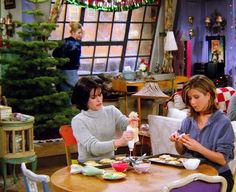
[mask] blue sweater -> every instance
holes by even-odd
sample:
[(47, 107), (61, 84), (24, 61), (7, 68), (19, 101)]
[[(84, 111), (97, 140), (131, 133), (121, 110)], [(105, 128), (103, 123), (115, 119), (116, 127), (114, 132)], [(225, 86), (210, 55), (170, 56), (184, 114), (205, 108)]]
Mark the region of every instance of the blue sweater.
[[(230, 119), (222, 112), (223, 111), (218, 110), (210, 117), (206, 125), (203, 129), (199, 129), (196, 121), (192, 117), (188, 117), (183, 120), (181, 127), (178, 131), (180, 134), (182, 133), (191, 134), (189, 135), (207, 148), (213, 151), (219, 152), (223, 154), (227, 162), (233, 159), (234, 157), (234, 134)], [(220, 165), (210, 161), (204, 157), (200, 154), (196, 152), (189, 150), (186, 148), (184, 155), (189, 156), (197, 157), (203, 159), (208, 163), (215, 167), (218, 171), (220, 173), (222, 173), (228, 170), (229, 170), (228, 163), (224, 166), (220, 166)]]
[(67, 37), (69, 38), (65, 38), (64, 43), (59, 47), (55, 49), (54, 50), (52, 54), (53, 57), (60, 58), (69, 58), (69, 62), (62, 66), (58, 66), (59, 69), (66, 70), (78, 70), (80, 66), (81, 47), (81, 41), (79, 41), (75, 39), (72, 37)]

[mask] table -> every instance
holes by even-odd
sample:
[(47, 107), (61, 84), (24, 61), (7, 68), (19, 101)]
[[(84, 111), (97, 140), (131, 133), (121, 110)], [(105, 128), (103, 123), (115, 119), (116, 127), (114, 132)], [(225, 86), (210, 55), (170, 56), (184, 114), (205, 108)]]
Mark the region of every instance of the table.
[(136, 87), (137, 88), (136, 92), (137, 91), (141, 90), (144, 86), (145, 85), (145, 81), (142, 80), (138, 81), (126, 81), (127, 91), (129, 87)]
[(137, 192), (141, 192), (146, 191), (150, 192), (159, 191), (166, 184), (172, 181), (183, 178), (193, 173), (201, 173), (213, 176), (213, 175), (217, 175), (217, 171), (211, 166), (206, 164), (202, 164), (195, 170), (187, 170), (183, 168), (176, 168), (171, 166), (167, 166), (152, 164), (151, 165), (150, 173), (142, 174), (136, 173), (131, 167), (126, 173), (126, 178), (121, 180), (115, 180), (111, 181), (107, 180), (103, 180), (102, 178), (93, 176), (86, 176), (79, 174), (72, 175), (69, 173), (70, 169), (69, 167), (65, 167), (57, 171), (51, 175), (51, 180), (52, 186), (55, 192), (70, 191), (77, 192), (75, 191), (84, 192)]

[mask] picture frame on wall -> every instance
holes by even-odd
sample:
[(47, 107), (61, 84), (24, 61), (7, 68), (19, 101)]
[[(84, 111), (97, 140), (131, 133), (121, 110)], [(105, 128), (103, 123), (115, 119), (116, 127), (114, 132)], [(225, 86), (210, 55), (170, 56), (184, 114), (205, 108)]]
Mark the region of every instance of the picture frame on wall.
[(208, 42), (208, 60), (209, 62), (218, 63), (225, 63), (225, 36), (207, 36), (206, 39)]
[(16, 4), (15, 0), (4, 0), (4, 7), (7, 11), (7, 9), (12, 9), (16, 8)]

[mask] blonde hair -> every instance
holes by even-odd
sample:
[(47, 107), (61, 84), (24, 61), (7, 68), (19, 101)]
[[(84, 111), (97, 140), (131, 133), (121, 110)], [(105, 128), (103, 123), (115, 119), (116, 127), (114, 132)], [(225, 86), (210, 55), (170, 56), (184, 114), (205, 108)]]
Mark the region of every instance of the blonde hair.
[(69, 26), (70, 24), (70, 33), (76, 33), (80, 28), (83, 32), (83, 28), (82, 25), (78, 22), (72, 21), (74, 22), (70, 22)]
[(210, 95), (210, 99), (208, 105), (208, 109), (207, 107), (206, 113), (210, 113), (208, 114), (215, 112), (218, 108), (217, 104), (216, 103), (216, 88), (212, 80), (211, 80), (207, 77), (203, 75), (194, 75), (196, 76), (192, 76), (188, 82), (184, 85), (182, 93), (182, 97), (184, 102), (190, 109), (190, 116), (196, 117), (198, 114), (191, 106), (188, 97), (188, 93), (190, 89), (195, 89), (204, 94), (205, 96), (208, 92)]

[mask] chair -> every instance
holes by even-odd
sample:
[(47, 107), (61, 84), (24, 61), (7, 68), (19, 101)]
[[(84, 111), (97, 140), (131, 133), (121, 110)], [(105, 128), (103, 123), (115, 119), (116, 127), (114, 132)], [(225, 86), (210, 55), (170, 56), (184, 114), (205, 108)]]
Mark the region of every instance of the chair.
[(152, 149), (152, 154), (154, 155), (163, 153), (167, 153), (178, 154), (175, 148), (175, 144), (172, 142), (170, 142), (169, 138), (171, 134), (172, 133), (178, 130), (181, 126), (181, 124), (182, 120), (178, 119), (171, 118), (163, 116), (153, 115), (148, 115), (149, 130), (151, 143)]
[(59, 132), (62, 137), (64, 141), (65, 146), (66, 158), (67, 162), (67, 166), (70, 166), (72, 163), (71, 155), (73, 146), (74, 148), (77, 147), (77, 142), (73, 134), (73, 132), (71, 126), (72, 125), (62, 125), (59, 130)]
[(26, 167), (25, 163), (21, 163), (21, 168), (23, 175), (24, 183), (26, 188), (26, 192), (30, 192), (35, 191), (33, 192), (38, 192), (38, 190), (37, 183), (41, 183), (43, 187), (43, 191), (45, 192), (49, 192), (49, 189), (48, 182), (50, 182), (50, 177), (47, 175), (40, 175), (36, 174), (30, 170)]
[(197, 192), (201, 191), (208, 192), (226, 192), (227, 187), (227, 183), (224, 177), (220, 176), (211, 176), (200, 173), (194, 173), (182, 179), (174, 181), (173, 182), (166, 185), (161, 189), (161, 192), (188, 192), (186, 191)]
[(126, 80), (122, 79), (112, 79), (112, 89), (116, 91), (119, 91), (124, 93), (125, 101), (125, 114), (128, 115), (128, 92), (126, 82)]

